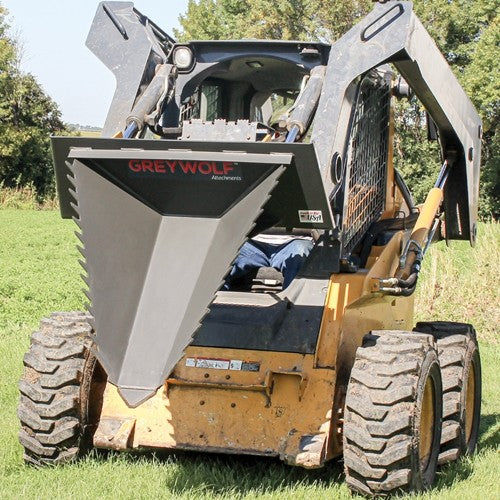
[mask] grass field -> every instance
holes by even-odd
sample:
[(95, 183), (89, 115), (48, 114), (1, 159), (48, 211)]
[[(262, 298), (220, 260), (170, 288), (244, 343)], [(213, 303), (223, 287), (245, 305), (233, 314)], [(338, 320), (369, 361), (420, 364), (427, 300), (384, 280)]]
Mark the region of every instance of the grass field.
[(101, 131), (79, 130), (80, 134), (83, 137), (101, 137)]
[[(0, 381), (0, 498), (73, 499), (98, 498), (167, 498), (200, 499), (204, 498), (319, 499), (350, 498), (349, 492), (343, 483), (342, 463), (333, 463), (321, 470), (307, 471), (287, 466), (275, 460), (204, 455), (194, 453), (162, 456), (95, 453), (79, 463), (63, 467), (38, 470), (23, 465), (21, 448), (17, 441), (18, 421), (16, 415), (17, 383), (22, 371), (22, 357), (29, 344), (29, 336), (41, 317), (55, 310), (80, 310), (84, 302), (79, 275), (78, 254), (75, 248), (74, 225), (69, 221), (62, 221), (56, 211), (0, 209), (0, 358), (2, 366)], [(500, 499), (500, 452), (500, 349), (496, 338), (499, 326), (500, 227), (497, 223), (480, 226), (478, 246), (473, 251), (465, 242), (455, 243), (449, 249), (443, 244), (436, 245), (427, 256), (417, 299), (418, 319), (447, 319), (473, 322), (477, 328), (481, 342), (484, 384), (480, 443), (477, 455), (440, 470), (435, 488), (427, 494), (411, 498), (442, 499)]]

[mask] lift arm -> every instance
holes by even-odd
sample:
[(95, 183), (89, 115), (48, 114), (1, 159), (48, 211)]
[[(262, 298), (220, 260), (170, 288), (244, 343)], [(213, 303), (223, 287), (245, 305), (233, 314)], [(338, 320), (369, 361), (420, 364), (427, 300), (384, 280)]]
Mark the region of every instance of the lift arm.
[(468, 239), (474, 244), (476, 229), (480, 160), (481, 120), (438, 48), (413, 11), (413, 2), (390, 2), (376, 5), (373, 11), (332, 46), (322, 94), (318, 107), (312, 140), (316, 147), (319, 162), (327, 192), (333, 191), (334, 182), (330, 177), (330, 164), (336, 152), (343, 157), (347, 146), (348, 131), (358, 78), (370, 70), (385, 63), (393, 63), (410, 85), (431, 116), (438, 128), (443, 155), (450, 163), (449, 178), (444, 190), (444, 206), (446, 222), (446, 235), (448, 239)]
[[(132, 2), (100, 2), (86, 41), (87, 46), (113, 73), (116, 79), (116, 89), (102, 133), (103, 137), (111, 137), (122, 132), (131, 122), (127, 120), (147, 89), (158, 74), (158, 66), (164, 64), (175, 41), (148, 18), (135, 9)], [(151, 112), (151, 107), (144, 112)], [(164, 79), (168, 79), (168, 75), (164, 75)], [(149, 99), (142, 99), (143, 103)], [(139, 122), (143, 119), (141, 115)]]

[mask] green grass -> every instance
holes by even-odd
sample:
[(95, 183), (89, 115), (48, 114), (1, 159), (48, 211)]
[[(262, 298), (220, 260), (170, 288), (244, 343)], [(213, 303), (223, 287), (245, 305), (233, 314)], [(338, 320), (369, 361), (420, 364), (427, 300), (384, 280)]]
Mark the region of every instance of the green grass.
[(425, 259), (420, 283), (417, 293), (417, 320), (445, 319), (451, 321), (469, 322), (474, 325), (482, 340), (496, 342), (500, 324), (500, 287), (497, 280), (500, 275), (500, 223), (480, 224), (480, 232), (475, 249), (467, 242), (451, 242), (451, 247), (447, 248), (444, 242), (433, 246)]
[(58, 200), (54, 195), (47, 196), (43, 199), (38, 199), (35, 187), (32, 185), (28, 185), (23, 187), (13, 188), (6, 188), (0, 181), (0, 207), (5, 208), (31, 210), (52, 210), (57, 209), (59, 205)]
[(81, 130), (79, 132), (81, 137), (101, 137), (103, 132), (99, 131)]
[[(73, 222), (60, 220), (56, 211), (0, 209), (0, 358), (2, 365), (0, 382), (0, 498), (74, 499), (97, 498), (180, 498), (185, 499), (222, 498), (301, 499), (350, 498), (349, 492), (343, 482), (341, 463), (333, 463), (321, 470), (307, 471), (287, 466), (275, 460), (199, 454), (183, 454), (163, 456), (95, 453), (81, 462), (68, 466), (38, 470), (25, 466), (22, 461), (22, 450), (17, 441), (18, 421), (16, 415), (17, 383), (22, 371), (22, 357), (29, 344), (29, 336), (41, 317), (55, 310), (80, 310), (84, 305)], [(430, 499), (500, 499), (499, 472), (500, 416), (499, 377), (500, 350), (495, 338), (499, 325), (499, 293), (498, 289), (500, 228), (498, 224), (481, 225), (477, 248), (472, 251), (466, 243), (454, 243), (450, 249), (443, 244), (436, 245), (427, 256), (417, 298), (418, 319), (446, 319), (470, 321), (476, 325), (480, 336), (484, 384), (480, 443), (478, 454), (439, 471), (435, 488), (424, 495), (412, 497)]]

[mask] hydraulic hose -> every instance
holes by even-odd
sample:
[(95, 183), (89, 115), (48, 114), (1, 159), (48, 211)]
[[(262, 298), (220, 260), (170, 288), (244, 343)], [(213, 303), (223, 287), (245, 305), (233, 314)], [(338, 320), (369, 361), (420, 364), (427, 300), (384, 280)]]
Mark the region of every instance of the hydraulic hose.
[(421, 266), (421, 260), (417, 258), (412, 267), (412, 272), (406, 279), (394, 277), (392, 278), (378, 280), (380, 286), (379, 291), (385, 293), (398, 296), (410, 296), (415, 291)]
[(294, 142), (305, 133), (310, 123), (320, 97), (323, 85), (326, 68), (326, 66), (315, 66), (312, 70), (308, 81), (304, 89), (297, 99), (291, 115), (286, 121), (286, 125), (288, 132), (285, 142)]
[(175, 66), (168, 64), (162, 64), (144, 92), (139, 98), (133, 108), (126, 120), (126, 129), (124, 133), (125, 138), (133, 137), (143, 129), (151, 113), (156, 110), (157, 114), (166, 98), (170, 95), (173, 89), (176, 73)]

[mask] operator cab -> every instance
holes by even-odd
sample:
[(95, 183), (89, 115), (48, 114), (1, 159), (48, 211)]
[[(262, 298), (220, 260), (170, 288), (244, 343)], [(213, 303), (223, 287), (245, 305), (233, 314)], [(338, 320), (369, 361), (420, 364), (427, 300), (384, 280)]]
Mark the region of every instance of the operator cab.
[[(210, 140), (270, 142), (284, 142), (288, 131), (285, 125), (298, 97), (307, 84), (311, 69), (326, 62), (329, 46), (321, 44), (305, 44), (297, 42), (252, 41), (220, 42), (202, 41), (174, 47), (172, 51), (172, 62), (178, 67), (175, 102), (171, 104), (164, 116), (164, 123), (175, 125), (172, 116), (178, 116), (178, 128), (171, 128), (179, 140)], [(272, 267), (260, 267), (231, 285), (231, 291), (245, 291), (263, 293), (277, 293), (283, 290), (283, 275)], [(308, 142), (310, 135), (304, 134), (299, 142)], [(268, 233), (276, 232), (277, 228), (269, 228)], [(293, 234), (295, 230), (289, 227), (288, 234)], [(168, 133), (169, 129), (165, 127), (161, 132)], [(285, 228), (279, 228), (280, 233), (286, 232)]]
[[(289, 110), (305, 86), (311, 71), (315, 66), (325, 64), (327, 60), (330, 46), (326, 44), (295, 42), (245, 40), (241, 41), (195, 41), (188, 44), (178, 44), (172, 49), (171, 62), (177, 63), (178, 73), (176, 80), (175, 98), (169, 104), (163, 113), (161, 135), (171, 138), (177, 133), (177, 138), (193, 140), (193, 130), (183, 134), (184, 127), (189, 127), (193, 120), (197, 120), (195, 135), (203, 134), (203, 140), (221, 140), (222, 122), (218, 122), (217, 131), (211, 125), (216, 120), (225, 120), (226, 126), (225, 140), (259, 141), (277, 139), (280, 119)], [(248, 121), (250, 125), (247, 133), (234, 133), (233, 124), (239, 121)], [(201, 124), (205, 125), (203, 132), (199, 131)]]

